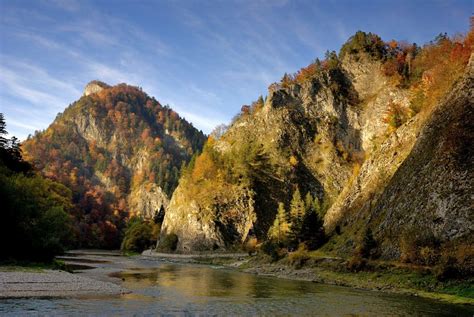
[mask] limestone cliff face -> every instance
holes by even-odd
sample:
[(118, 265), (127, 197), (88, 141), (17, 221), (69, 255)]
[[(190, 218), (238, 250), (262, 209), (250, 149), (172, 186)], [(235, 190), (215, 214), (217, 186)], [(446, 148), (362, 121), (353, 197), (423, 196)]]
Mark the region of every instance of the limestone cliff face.
[[(258, 176), (258, 180), (247, 184), (231, 183), (215, 194), (212, 202), (203, 204), (190, 193), (199, 185), (182, 180), (172, 197), (162, 228), (162, 235), (173, 233), (179, 235), (178, 251), (188, 251), (199, 249), (225, 248), (230, 245), (243, 242), (250, 232), (263, 239), (274, 218), (278, 202), (283, 202), (288, 206), (295, 183), (303, 194), (309, 191), (327, 204), (334, 202), (353, 176), (354, 168), (363, 162), (365, 153), (373, 151), (376, 137), (388, 130), (383, 118), (391, 101), (395, 101), (405, 107), (409, 104), (407, 93), (385, 78), (381, 71), (381, 64), (368, 59), (356, 61), (347, 57), (343, 62), (341, 71), (337, 73), (325, 73), (302, 84), (295, 84), (285, 87), (275, 84), (270, 87), (266, 102), (250, 115), (242, 114), (212, 147), (222, 155), (231, 153), (244, 144), (253, 144), (260, 146), (272, 171), (271, 175)], [(226, 218), (231, 225), (222, 226), (220, 219), (227, 213), (232, 213), (234, 218)], [(337, 83), (339, 90), (333, 88)]]
[(100, 81), (96, 80), (89, 82), (86, 86), (84, 90), (83, 96), (87, 96), (91, 94), (97, 93), (103, 90), (103, 89), (110, 88), (110, 86)]
[[(237, 187), (233, 188), (230, 195), (222, 199), (224, 202), (218, 206), (202, 206), (199, 201), (189, 199), (184, 195), (182, 187), (178, 186), (173, 195), (173, 197), (166, 212), (161, 232), (162, 237), (172, 233), (179, 236), (178, 252), (185, 252), (222, 249), (228, 247), (233, 243), (245, 240), (255, 220), (254, 205), (252, 198), (252, 194), (247, 188)], [(219, 211), (214, 210), (217, 207)]]
[(473, 161), (474, 135), (474, 65), (472, 56), (463, 79), (459, 81), (452, 91), (430, 112), (419, 114), (400, 128), (386, 140), (382, 144), (363, 165), (357, 177), (340, 196), (328, 212), (326, 218), (326, 227), (331, 231), (336, 225), (340, 226), (341, 237), (335, 240), (331, 247), (343, 256), (350, 253), (358, 236), (367, 228), (371, 228), (378, 243), (382, 257), (389, 259), (397, 259), (400, 255), (400, 239), (404, 232), (417, 231), (432, 235), (437, 239), (446, 252), (455, 252), (451, 245), (472, 245), (474, 221), (472, 189), (474, 185)]

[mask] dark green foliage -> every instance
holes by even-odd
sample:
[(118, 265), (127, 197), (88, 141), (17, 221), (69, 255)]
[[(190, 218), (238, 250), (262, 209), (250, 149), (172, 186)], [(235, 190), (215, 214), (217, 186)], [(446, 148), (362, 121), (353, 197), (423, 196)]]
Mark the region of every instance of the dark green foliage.
[(322, 218), (320, 216), (320, 208), (319, 201), (316, 197), (313, 201), (310, 192), (307, 193), (305, 206), (306, 210), (302, 225), (301, 230), (299, 234), (299, 240), (304, 242), (309, 250), (314, 250), (321, 246), (325, 241), (325, 235)]
[(159, 242), (158, 244), (157, 251), (164, 252), (172, 252), (176, 250), (178, 242), (178, 237), (176, 234), (172, 233), (171, 234), (167, 234), (161, 237)]
[(5, 258), (45, 260), (51, 259), (54, 255), (62, 253), (70, 241), (72, 234), (71, 219), (67, 212), (71, 210), (70, 200), (71, 196), (70, 191), (62, 185), (38, 176), (26, 176), (22, 174), (12, 173), (1, 166), (0, 171), (0, 199), (2, 206), (0, 228), (0, 239), (3, 245), (0, 257)]
[(121, 250), (124, 251), (141, 252), (145, 250), (150, 248), (156, 244), (158, 232), (154, 227), (158, 225), (148, 221), (144, 221), (141, 217), (134, 217), (128, 222), (127, 227), (125, 231), (123, 240), (121, 246)]
[(276, 261), (280, 260), (283, 256), (280, 246), (276, 243), (270, 240), (265, 242), (264, 242), (261, 247), (261, 251), (262, 250), (264, 254), (268, 255), (271, 257), (272, 261)]
[(301, 198), (301, 194), (297, 188), (293, 194), (290, 209), (290, 224), (289, 245), (290, 249), (295, 249), (300, 243), (304, 243), (309, 250), (314, 250), (321, 246), (325, 241), (325, 235), (323, 225), (323, 221), (320, 215), (321, 209), (319, 201), (316, 196), (314, 199), (309, 191), (305, 197), (305, 202)]
[(2, 142), (0, 164), (0, 199), (1, 205), (0, 240), (2, 245), (0, 255), (0, 259), (21, 260), (33, 260), (46, 261), (63, 252), (66, 247), (71, 243), (72, 232), (70, 212), (72, 208), (71, 201), (71, 192), (62, 185), (34, 174), (29, 165), (24, 164), (19, 148), (10, 151), (11, 144), (17, 144), (16, 140), (4, 142), (5, 123), (1, 115), (1, 131)]
[(377, 243), (373, 236), (372, 230), (368, 227), (362, 237), (358, 247), (356, 251), (356, 255), (360, 257), (368, 259), (374, 256), (376, 251)]
[(299, 189), (298, 188), (293, 192), (293, 196), (290, 205), (290, 211), (289, 215), (290, 229), (289, 239), (290, 245), (290, 249), (295, 249), (298, 245), (300, 241), (301, 232), (306, 209), (304, 202), (301, 197)]
[(27, 173), (31, 171), (32, 167), (29, 163), (24, 161), (22, 155), (19, 142), (17, 138), (13, 136), (12, 138), (8, 139), (5, 136), (7, 135), (6, 124), (3, 113), (0, 113), (0, 160), (4, 166), (10, 170), (17, 172)]

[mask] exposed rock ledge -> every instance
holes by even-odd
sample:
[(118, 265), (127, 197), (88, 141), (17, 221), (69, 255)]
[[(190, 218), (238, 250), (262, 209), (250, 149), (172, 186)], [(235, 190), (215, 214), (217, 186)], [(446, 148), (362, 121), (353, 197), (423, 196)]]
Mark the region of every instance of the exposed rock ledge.
[(101, 91), (106, 88), (109, 88), (110, 86), (103, 82), (97, 80), (93, 80), (86, 85), (83, 95), (86, 96), (91, 95), (89, 94), (97, 93)]

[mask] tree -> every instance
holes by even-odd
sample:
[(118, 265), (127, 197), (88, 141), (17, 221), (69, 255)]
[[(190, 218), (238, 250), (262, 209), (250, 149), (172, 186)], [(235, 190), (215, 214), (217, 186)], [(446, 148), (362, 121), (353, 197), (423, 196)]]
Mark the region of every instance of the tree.
[(137, 217), (133, 217), (129, 222), (127, 226), (121, 246), (121, 250), (124, 251), (141, 252), (146, 249), (155, 245), (158, 237), (157, 225), (152, 222), (145, 221), (141, 218)]
[(313, 250), (323, 244), (325, 237), (323, 222), (320, 216), (320, 207), (318, 198), (316, 197), (313, 199), (310, 193), (308, 192), (305, 198), (305, 213), (301, 229), (299, 236), (299, 240), (305, 242), (309, 250)]
[(23, 160), (22, 153), (20, 148), (20, 144), (17, 138), (13, 135), (10, 139), (4, 138), (8, 133), (6, 129), (6, 124), (3, 113), (0, 113), (0, 162), (6, 167), (11, 170), (15, 172), (20, 172), (25, 173), (30, 172), (32, 168), (30, 164)]
[(285, 73), (281, 80), (281, 86), (284, 88), (289, 88), (292, 83), (294, 83), (294, 80), (290, 74)]
[(228, 129), (229, 128), (228, 126), (224, 124), (219, 124), (221, 125), (217, 125), (213, 130), (210, 135), (216, 140), (219, 140), (225, 133)]
[(305, 213), (305, 205), (301, 197), (300, 191), (297, 187), (293, 194), (292, 200), (290, 206), (290, 223), (291, 223), (290, 227), (291, 231), (290, 234), (293, 241), (296, 242), (298, 239), (302, 226)]
[(305, 213), (307, 213), (309, 209), (311, 209), (313, 205), (313, 198), (310, 192), (308, 191), (305, 197)]
[(1, 148), (5, 148), (7, 143), (7, 139), (4, 137), (7, 135), (6, 124), (3, 113), (0, 113), (0, 146)]
[(373, 256), (374, 256), (374, 252), (376, 247), (377, 247), (377, 243), (373, 236), (372, 230), (369, 228), (367, 228), (363, 235), (357, 250), (356, 249), (357, 254), (363, 258), (369, 258)]
[(290, 228), (289, 224), (287, 220), (287, 214), (283, 203), (279, 202), (276, 218), (275, 219), (273, 225), (269, 230), (268, 235), (270, 239), (275, 240), (279, 243), (286, 241)]

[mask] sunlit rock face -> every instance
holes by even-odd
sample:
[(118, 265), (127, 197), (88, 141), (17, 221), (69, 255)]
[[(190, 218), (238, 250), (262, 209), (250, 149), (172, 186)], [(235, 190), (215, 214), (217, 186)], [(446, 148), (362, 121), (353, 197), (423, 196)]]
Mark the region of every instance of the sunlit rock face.
[(83, 95), (86, 96), (90, 95), (91, 94), (97, 93), (101, 91), (106, 88), (107, 88), (111, 87), (103, 82), (96, 80), (95, 80), (88, 83), (85, 88), (84, 91)]
[(274, 84), (269, 87), (267, 98), (249, 114), (247, 106), (222, 136), (212, 144), (212, 151), (223, 156), (249, 144), (259, 145), (270, 169), (253, 182), (221, 181), (221, 173), (205, 180), (215, 185), (210, 187), (208, 192), (199, 192), (200, 183), (190, 178), (182, 179), (171, 199), (162, 228), (162, 236), (175, 233), (178, 237), (178, 252), (190, 252), (198, 250), (229, 249), (242, 244), (250, 234), (263, 241), (274, 218), (278, 202), (283, 202), (288, 209), (292, 191), (297, 186), (303, 194), (310, 193), (328, 206), (325, 216), (325, 230), (332, 239), (326, 246), (328, 251), (344, 256), (351, 255), (361, 235), (370, 227), (379, 243), (378, 252), (384, 259), (400, 259), (400, 241), (402, 233), (412, 230), (426, 231), (443, 245), (444, 251), (450, 244), (459, 247), (472, 245), (473, 228), (472, 205), (473, 172), (472, 135), (472, 110), (473, 99), (472, 62), (468, 66), (463, 78), (450, 88), (448, 96), (412, 117), (396, 128), (390, 126), (386, 119), (394, 103), (403, 111), (410, 112), (410, 91), (384, 74), (382, 63), (364, 55), (343, 57), (339, 79), (345, 84), (345, 90), (335, 90), (332, 75), (323, 73), (301, 84)]
[[(189, 194), (198, 186), (189, 182), (180, 184), (172, 197), (162, 228), (162, 234), (176, 233), (179, 239), (178, 251), (190, 251), (198, 249), (226, 248), (243, 242), (250, 232), (263, 240), (271, 224), (280, 201), (288, 206), (295, 183), (304, 195), (309, 192), (323, 201), (331, 202), (335, 200), (353, 176), (354, 170), (373, 149), (376, 138), (388, 129), (383, 119), (390, 102), (395, 100), (406, 108), (408, 104), (408, 94), (383, 77), (380, 63), (366, 58), (357, 60), (344, 59), (339, 80), (344, 81), (345, 89), (342, 93), (334, 90), (331, 75), (323, 74), (302, 84), (295, 84), (285, 87), (276, 83), (269, 87), (268, 95), (261, 108), (250, 115), (241, 115), (213, 145), (216, 150), (224, 155), (248, 143), (260, 145), (265, 153), (272, 168), (270, 175), (250, 185), (236, 183), (228, 184), (215, 194), (217, 198), (208, 204)], [(222, 225), (221, 219), (226, 219), (227, 225)], [(234, 214), (232, 219), (228, 214)]]
[[(440, 252), (454, 256), (472, 248), (474, 233), (473, 200), (472, 191), (474, 187), (474, 128), (472, 119), (474, 115), (474, 62), (471, 54), (471, 61), (467, 67), (463, 76), (445, 97), (428, 112), (417, 115), (400, 127), (385, 140), (362, 165), (359, 173), (344, 192), (340, 194), (327, 213), (325, 221), (326, 229), (331, 233), (337, 225), (340, 235), (331, 247), (341, 255), (350, 254), (357, 242), (357, 238), (366, 228), (370, 228), (379, 244), (378, 248), (382, 259), (399, 259), (401, 254), (401, 242), (404, 236), (414, 232), (422, 234), (442, 245)], [(466, 266), (472, 269), (473, 263), (466, 260)], [(473, 253), (466, 252), (466, 259)]]

